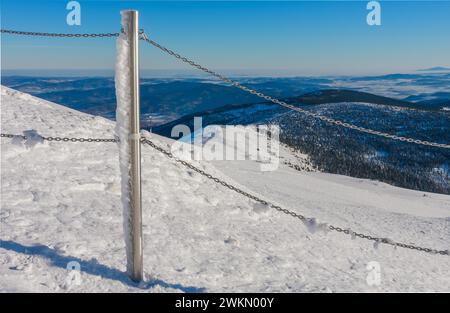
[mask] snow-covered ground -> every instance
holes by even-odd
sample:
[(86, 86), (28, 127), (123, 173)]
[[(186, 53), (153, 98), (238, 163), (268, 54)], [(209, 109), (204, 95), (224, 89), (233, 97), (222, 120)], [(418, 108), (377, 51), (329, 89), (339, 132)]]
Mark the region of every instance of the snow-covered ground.
[[(376, 250), (371, 242), (331, 232), (311, 234), (298, 220), (261, 206), (179, 165), (147, 146), (142, 148), (143, 165), (144, 262), (147, 282), (138, 286), (130, 282), (124, 272), (126, 266), (120, 195), (120, 176), (117, 144), (111, 143), (79, 143), (47, 142), (28, 148), (1, 138), (0, 291), (85, 292), (159, 292), (174, 291), (239, 292), (440, 291), (450, 291), (450, 256), (434, 255), (382, 245)], [(298, 172), (281, 163), (277, 171), (261, 172), (258, 163), (251, 161), (215, 161), (196, 163), (199, 167), (266, 199), (303, 214), (332, 224), (377, 236), (439, 249), (450, 249), (450, 196), (406, 190), (377, 182), (315, 172)], [(1, 132), (18, 134), (33, 129), (46, 136), (113, 138), (115, 122), (85, 114), (2, 87), (1, 94)], [(379, 262), (381, 273), (380, 286), (369, 285), (366, 280), (369, 274), (368, 262)], [(74, 260), (82, 266), (79, 284), (65, 282), (72, 273), (65, 268)], [(146, 133), (158, 144), (167, 145), (170, 140)], [(288, 150), (282, 149), (281, 155), (287, 157)]]

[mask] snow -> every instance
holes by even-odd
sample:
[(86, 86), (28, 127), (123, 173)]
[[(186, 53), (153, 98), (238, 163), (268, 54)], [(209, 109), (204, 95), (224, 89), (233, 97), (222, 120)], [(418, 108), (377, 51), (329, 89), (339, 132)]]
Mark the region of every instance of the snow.
[[(119, 159), (121, 178), (121, 197), (123, 216), (123, 220), (124, 238), (126, 247), (127, 263), (127, 273), (132, 273), (132, 238), (131, 223), (132, 225), (130, 198), (129, 199), (130, 189), (130, 149), (129, 142), (130, 134), (131, 99), (132, 97), (130, 89), (131, 76), (130, 63), (130, 55), (129, 44), (122, 32), (117, 40), (117, 52), (115, 86), (117, 102), (115, 134), (119, 140)], [(122, 26), (127, 25), (128, 14), (122, 14)]]
[[(23, 132), (23, 137), (24, 135), (26, 139), (24, 141), (24, 146), (28, 148), (32, 148), (38, 144), (42, 144), (43, 142), (43, 138), (38, 134), (36, 130), (27, 130)], [(17, 141), (13, 139), (15, 139), (18, 137), (16, 137), (12, 139), (14, 140), (12, 141)]]
[[(142, 150), (144, 261), (147, 281), (139, 286), (129, 280), (126, 274), (125, 243), (123, 239), (119, 147), (113, 143), (42, 142), (31, 147), (11, 144), (11, 139), (1, 138), (0, 291), (51, 292), (241, 292), (450, 291), (450, 264), (448, 256), (434, 255), (381, 244), (375, 250), (372, 242), (334, 232), (310, 232), (301, 221), (258, 204), (168, 159), (160, 153), (144, 145)], [(314, 219), (316, 224), (326, 223), (379, 237), (439, 249), (448, 249), (450, 244), (450, 196), (407, 190), (378, 182), (316, 172), (298, 172), (280, 162), (278, 170), (261, 172), (258, 161), (244, 161), (192, 161), (200, 168), (266, 200)], [(1, 91), (1, 132), (19, 134), (31, 129), (43, 136), (57, 136), (113, 138), (116, 126), (114, 122), (82, 113), (3, 87)], [(379, 285), (368, 285), (367, 280), (371, 261), (380, 265), (381, 281)], [(143, 132), (156, 143), (170, 149), (171, 140)], [(301, 162), (288, 148), (280, 147), (280, 157), (291, 157)], [(74, 261), (80, 265), (80, 272), (73, 270)]]
[(327, 233), (329, 230), (329, 225), (326, 223), (321, 223), (315, 218), (306, 218), (303, 222), (308, 230), (311, 234), (314, 234), (318, 232), (323, 232)]

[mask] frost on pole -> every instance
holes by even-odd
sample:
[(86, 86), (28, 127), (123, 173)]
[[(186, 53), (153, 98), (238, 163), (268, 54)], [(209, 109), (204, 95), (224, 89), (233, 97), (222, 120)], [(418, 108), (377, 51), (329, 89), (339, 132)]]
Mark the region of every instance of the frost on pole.
[[(117, 54), (115, 74), (115, 85), (117, 102), (116, 115), (116, 127), (115, 131), (119, 141), (119, 157), (121, 177), (121, 199), (123, 210), (123, 222), (127, 259), (127, 272), (130, 274), (132, 270), (132, 242), (131, 223), (130, 184), (130, 147), (128, 139), (130, 135), (130, 124), (132, 97), (131, 91), (129, 87), (131, 79), (130, 58), (130, 54), (129, 43), (125, 35), (122, 32), (117, 39)], [(127, 15), (122, 14), (122, 26), (128, 23)]]

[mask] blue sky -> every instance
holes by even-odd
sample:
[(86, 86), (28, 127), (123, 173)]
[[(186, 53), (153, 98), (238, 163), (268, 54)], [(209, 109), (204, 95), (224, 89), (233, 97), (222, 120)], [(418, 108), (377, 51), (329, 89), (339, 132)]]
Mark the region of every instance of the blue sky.
[[(405, 72), (436, 66), (450, 66), (450, 1), (382, 1), (382, 26), (368, 26), (366, 22), (366, 1), (292, 1), (284, 2), (254, 1), (248, 2), (230, 1), (226, 2), (162, 1), (81, 1), (81, 26), (67, 26), (66, 20), (67, 11), (65, 7), (68, 1), (39, 1), (1, 0), (1, 28), (32, 31), (53, 32), (117, 32), (120, 28), (120, 10), (130, 8), (139, 10), (141, 15), (141, 25), (153, 39), (212, 68), (230, 72), (259, 73), (278, 75), (285, 73), (300, 75), (371, 74)], [(86, 70), (113, 69), (115, 57), (115, 39), (57, 39), (4, 36), (2, 38), (2, 69), (73, 69)], [(188, 68), (149, 46), (141, 46), (141, 68), (159, 70), (168, 69), (176, 71)]]

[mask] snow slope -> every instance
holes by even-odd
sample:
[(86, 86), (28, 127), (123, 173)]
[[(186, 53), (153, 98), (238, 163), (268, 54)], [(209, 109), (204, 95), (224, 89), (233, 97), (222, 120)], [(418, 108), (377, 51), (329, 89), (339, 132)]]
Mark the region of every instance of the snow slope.
[[(148, 281), (138, 286), (129, 281), (125, 274), (126, 264), (122, 225), (118, 155), (117, 145), (113, 143), (69, 143), (45, 142), (30, 148), (11, 143), (11, 139), (1, 138), (0, 291), (85, 292), (168, 292), (222, 291), (241, 292), (418, 291), (450, 291), (450, 260), (448, 256), (433, 255), (382, 245), (376, 250), (370, 242), (335, 233), (311, 235), (298, 220), (254, 203), (169, 160), (149, 147), (143, 146), (144, 263)], [(260, 172), (258, 163), (251, 161), (221, 162), (201, 162), (200, 167), (282, 206), (336, 225), (378, 236), (440, 249), (450, 249), (450, 196), (406, 190), (377, 182), (315, 172), (299, 172), (282, 164), (276, 172)], [(115, 122), (85, 114), (2, 87), (1, 92), (1, 132), (19, 134), (26, 130), (34, 129), (46, 136), (113, 138)], [(369, 286), (366, 281), (369, 271), (366, 267), (370, 261), (380, 262), (381, 282), (379, 286)], [(82, 266), (79, 284), (65, 282), (71, 273), (66, 267), (73, 260)], [(170, 140), (146, 133), (157, 143), (165, 146)]]

